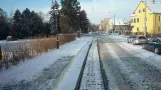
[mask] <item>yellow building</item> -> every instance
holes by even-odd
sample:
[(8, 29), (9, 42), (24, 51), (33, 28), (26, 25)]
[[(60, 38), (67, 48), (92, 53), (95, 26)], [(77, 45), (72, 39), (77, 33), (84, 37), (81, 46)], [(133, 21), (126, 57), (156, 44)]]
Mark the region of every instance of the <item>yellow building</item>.
[[(147, 0), (146, 13), (146, 30), (148, 35), (161, 35), (161, 3), (159, 2), (152, 3), (154, 2), (148, 2)], [(131, 17), (131, 21), (132, 31), (134, 34), (142, 34), (144, 33), (145, 13), (145, 2), (141, 1)]]

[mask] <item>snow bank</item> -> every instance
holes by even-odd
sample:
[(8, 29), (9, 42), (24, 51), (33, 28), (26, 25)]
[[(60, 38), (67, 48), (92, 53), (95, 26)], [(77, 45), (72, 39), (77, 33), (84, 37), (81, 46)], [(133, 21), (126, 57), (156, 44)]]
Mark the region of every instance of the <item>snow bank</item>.
[(10, 84), (25, 80), (26, 81), (28, 82), (31, 81), (37, 77), (41, 74), (42, 70), (48, 67), (58, 60), (59, 58), (67, 56), (72, 56), (76, 55), (87, 42), (92, 40), (92, 38), (90, 37), (83, 37), (83, 38), (71, 42), (61, 46), (60, 49), (56, 49), (49, 52), (45, 54), (34, 58), (30, 60), (26, 60), (26, 61), (21, 63), (6, 70), (0, 71), (0, 84), (7, 84), (11, 83)]
[(84, 46), (84, 47), (73, 60), (71, 63), (71, 64), (68, 68), (65, 74), (63, 75), (65, 76), (62, 76), (60, 81), (57, 86), (54, 90), (74, 90), (76, 86), (77, 82), (78, 79), (80, 74), (81, 68), (85, 59), (87, 53), (89, 48), (89, 46), (91, 42), (90, 42), (88, 43)]

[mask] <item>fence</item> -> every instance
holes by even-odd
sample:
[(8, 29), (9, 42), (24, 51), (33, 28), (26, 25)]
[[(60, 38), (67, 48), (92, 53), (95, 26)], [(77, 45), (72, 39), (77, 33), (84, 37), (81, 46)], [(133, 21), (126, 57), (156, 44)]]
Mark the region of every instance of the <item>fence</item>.
[[(12, 65), (16, 65), (19, 61), (32, 58), (33, 57), (40, 55), (43, 53), (48, 52), (48, 51), (53, 49), (56, 48), (56, 38), (57, 37), (53, 36), (49, 38), (33, 39), (28, 42), (24, 44), (19, 45), (13, 48), (12, 47), (8, 48), (5, 52), (4, 50), (2, 56), (3, 58), (0, 63), (0, 68), (5, 67), (6, 69), (10, 66)], [(77, 35), (71, 34), (73, 35), (59, 35), (60, 46), (61, 45), (62, 45), (73, 40), (75, 40), (76, 36)]]

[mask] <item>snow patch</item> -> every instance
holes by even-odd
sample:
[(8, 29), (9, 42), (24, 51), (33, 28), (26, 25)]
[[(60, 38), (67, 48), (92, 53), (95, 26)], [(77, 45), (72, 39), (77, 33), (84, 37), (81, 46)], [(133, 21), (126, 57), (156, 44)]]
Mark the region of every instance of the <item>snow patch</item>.
[(30, 60), (27, 60), (21, 63), (6, 70), (0, 71), (0, 84), (12, 84), (21, 81), (26, 80), (24, 81), (29, 82), (31, 81), (39, 76), (40, 76), (40, 75), (45, 68), (47, 68), (55, 62), (62, 57), (68, 56), (72, 56), (76, 55), (87, 42), (92, 40), (92, 37), (83, 37), (83, 38), (71, 42), (61, 46), (60, 49), (51, 50), (51, 51), (45, 54), (34, 58)]

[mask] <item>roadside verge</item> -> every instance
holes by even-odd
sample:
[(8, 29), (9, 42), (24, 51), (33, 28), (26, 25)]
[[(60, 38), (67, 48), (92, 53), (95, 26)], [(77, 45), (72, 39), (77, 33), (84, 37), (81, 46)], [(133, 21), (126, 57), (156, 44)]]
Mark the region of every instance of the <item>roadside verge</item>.
[(83, 69), (85, 65), (85, 61), (88, 54), (89, 50), (91, 46), (91, 42), (88, 42), (79, 52), (74, 58), (71, 62), (66, 69), (63, 74), (61, 74), (59, 82), (58, 81), (56, 88), (55, 86), (54, 90), (76, 90), (80, 87), (78, 86), (80, 82), (79, 81), (81, 80), (81, 76), (82, 74), (80, 73), (83, 73)]

